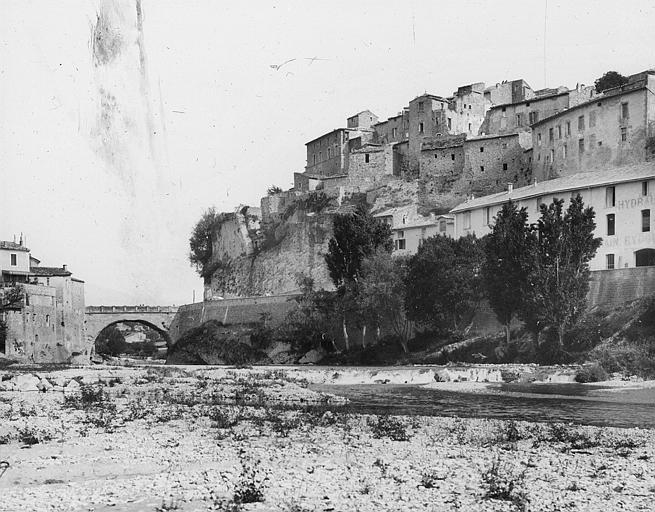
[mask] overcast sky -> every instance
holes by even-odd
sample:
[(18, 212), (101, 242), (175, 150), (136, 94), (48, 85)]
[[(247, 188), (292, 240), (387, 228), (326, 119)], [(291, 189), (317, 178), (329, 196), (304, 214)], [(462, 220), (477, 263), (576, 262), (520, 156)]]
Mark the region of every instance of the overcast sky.
[[(573, 1), (472, 1), (246, 2), (143, 0), (144, 34), (151, 91), (161, 100), (162, 141), (169, 183), (165, 189), (149, 187), (147, 171), (134, 196), (127, 195), (121, 177), (106, 171), (80, 128), (84, 114), (93, 115), (90, 47), (91, 29), (99, 5), (112, 1), (1, 0), (0, 5), (0, 239), (11, 239), (14, 233), (25, 232), (32, 252), (50, 266), (66, 264), (87, 283), (87, 303), (186, 303), (201, 297), (202, 284), (186, 261), (189, 232), (203, 210), (212, 205), (229, 212), (241, 204), (257, 205), (268, 186), (292, 187), (294, 172), (301, 172), (305, 164), (305, 142), (344, 124), (347, 116), (368, 108), (382, 119), (396, 114), (412, 97), (425, 92), (448, 96), (460, 85), (481, 81), (489, 84), (523, 77), (533, 88), (590, 84), (608, 69), (630, 74), (655, 66), (655, 1)], [(124, 234), (133, 214), (149, 218), (155, 232)], [(140, 249), (132, 251), (124, 240), (139, 238)], [(116, 0), (118, 6), (129, 9), (133, 0)]]

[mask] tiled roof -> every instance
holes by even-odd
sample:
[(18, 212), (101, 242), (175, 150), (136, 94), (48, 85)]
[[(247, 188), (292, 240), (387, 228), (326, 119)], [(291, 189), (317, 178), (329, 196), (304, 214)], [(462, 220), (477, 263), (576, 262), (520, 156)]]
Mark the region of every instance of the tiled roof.
[(501, 204), (510, 200), (515, 201), (560, 192), (571, 191), (585, 188), (602, 186), (625, 182), (636, 181), (655, 178), (655, 162), (644, 162), (639, 164), (609, 169), (579, 173), (564, 177), (545, 181), (537, 184), (514, 189), (512, 192), (505, 191), (473, 199), (465, 202), (452, 209), (450, 213), (455, 213), (491, 205)]
[(37, 276), (49, 277), (60, 276), (70, 276), (73, 274), (66, 269), (58, 267), (47, 267), (40, 266), (36, 267), (33, 267), (30, 269), (31, 273)]
[(26, 247), (17, 243), (9, 241), (1, 241), (0, 239), (0, 249), (2, 249), (18, 251), (30, 252), (30, 250)]

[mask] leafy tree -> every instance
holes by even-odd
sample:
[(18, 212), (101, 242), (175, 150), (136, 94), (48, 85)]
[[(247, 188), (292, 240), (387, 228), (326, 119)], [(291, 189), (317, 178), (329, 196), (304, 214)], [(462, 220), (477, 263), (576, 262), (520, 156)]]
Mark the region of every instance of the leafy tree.
[(213, 207), (206, 210), (194, 228), (191, 236), (189, 240), (190, 248), (189, 260), (200, 276), (206, 280), (211, 276), (212, 270), (210, 264), (212, 257), (212, 234), (222, 219), (220, 213), (219, 215)]
[(282, 188), (279, 187), (275, 185), (273, 185), (267, 189), (267, 195), (271, 196), (277, 194), (281, 193), (283, 192)]
[(96, 354), (107, 355), (115, 357), (127, 351), (128, 345), (122, 333), (114, 324), (102, 330), (96, 341)]
[(443, 236), (435, 236), (426, 240), (415, 255), (411, 257), (405, 284), (407, 292), (406, 300), (407, 318), (420, 322), (437, 329), (451, 327), (458, 330), (466, 318), (470, 316), (474, 307), (481, 298), (480, 272), (484, 257), (480, 241), (475, 236), (469, 235), (456, 240)]
[(387, 252), (379, 249), (377, 252), (363, 261), (360, 283), (360, 305), (363, 316), (366, 320), (376, 326), (376, 338), (379, 342), (381, 326), (390, 327), (397, 338), (404, 352), (408, 353), (408, 341), (412, 332), (412, 323), (408, 320), (405, 310), (405, 282), (408, 266), (408, 258), (402, 257), (393, 257)]
[(628, 78), (615, 71), (608, 71), (601, 77), (595, 80), (595, 90), (599, 93), (605, 90), (620, 86), (626, 84), (629, 80)]
[(557, 349), (562, 350), (565, 330), (574, 324), (586, 307), (586, 297), (589, 287), (589, 263), (602, 243), (602, 238), (594, 238), (595, 220), (595, 213), (591, 207), (585, 207), (580, 193), (571, 199), (567, 212), (563, 212), (564, 199), (556, 199), (549, 205), (542, 204), (540, 208), (541, 217), (538, 222), (538, 243), (534, 253), (535, 265), (528, 278), (524, 303), (527, 317), (535, 319), (541, 327), (549, 327), (557, 331)]
[(333, 238), (329, 241), (328, 250), (325, 258), (330, 276), (336, 288), (339, 300), (343, 334), (347, 351), (349, 347), (349, 339), (346, 322), (347, 314), (357, 301), (358, 285), (363, 260), (374, 253), (379, 248), (390, 253), (393, 248), (390, 227), (386, 224), (373, 217), (364, 205), (358, 205), (353, 214), (336, 214), (333, 221)]
[(486, 293), (490, 305), (500, 322), (505, 326), (506, 336), (506, 343), (510, 343), (510, 327), (512, 319), (518, 314), (523, 304), (527, 279), (534, 263), (532, 257), (534, 247), (536, 243), (536, 238), (527, 222), (528, 214), (526, 208), (518, 209), (517, 204), (511, 201), (504, 204), (496, 217), (491, 233), (484, 240), (485, 261), (482, 267), (482, 275)]

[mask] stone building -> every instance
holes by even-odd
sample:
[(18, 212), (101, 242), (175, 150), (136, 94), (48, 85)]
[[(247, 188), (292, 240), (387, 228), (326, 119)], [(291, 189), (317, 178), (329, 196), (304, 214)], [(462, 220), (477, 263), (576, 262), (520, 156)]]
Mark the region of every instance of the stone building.
[(0, 294), (18, 285), (22, 287), (24, 294), (22, 303), (14, 309), (0, 313), (7, 326), (7, 330), (4, 339), (0, 340), (0, 354), (12, 359), (29, 362), (85, 362), (88, 358), (88, 350), (85, 343), (84, 328), (84, 282), (73, 277), (65, 265), (61, 267), (42, 267), (39, 260), (30, 256), (30, 250), (21, 243), (0, 241)]
[(579, 173), (518, 188), (509, 187), (506, 191), (470, 200), (459, 205), (451, 211), (455, 218), (455, 236), (460, 237), (471, 233), (481, 237), (489, 233), (495, 217), (504, 204), (510, 200), (527, 209), (530, 224), (536, 222), (540, 216), (539, 205), (551, 203), (554, 198), (565, 199), (567, 207), (570, 198), (579, 193), (582, 197), (585, 205), (593, 207), (596, 214), (595, 236), (602, 238), (603, 242), (596, 255), (590, 263), (591, 270), (629, 268), (655, 265), (655, 224), (653, 220), (655, 208), (655, 163), (642, 163), (624, 167)]
[(494, 105), (518, 103), (535, 97), (535, 93), (527, 82), (522, 79), (516, 80), (504, 81), (484, 89), (484, 96), (487, 101)]
[(574, 173), (581, 170), (598, 169), (644, 161), (655, 157), (655, 71), (651, 70), (630, 77), (628, 84), (608, 90), (588, 101), (582, 102), (537, 122), (532, 125), (534, 170), (535, 176), (542, 180)]

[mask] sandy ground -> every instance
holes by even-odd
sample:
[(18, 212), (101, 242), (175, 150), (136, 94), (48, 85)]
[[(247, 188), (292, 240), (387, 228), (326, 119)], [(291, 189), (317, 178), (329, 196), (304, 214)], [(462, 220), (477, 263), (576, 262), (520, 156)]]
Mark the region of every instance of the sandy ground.
[(88, 384), (67, 392), (0, 392), (0, 459), (9, 465), (0, 478), (0, 511), (153, 511), (159, 510), (288, 511), (452, 511), (652, 510), (655, 493), (655, 439), (651, 430), (586, 427), (477, 419), (370, 416), (339, 408), (338, 399), (307, 389), (306, 383), (277, 370), (180, 369), (166, 368), (130, 368), (75, 369), (39, 375), (62, 388), (73, 378)]

